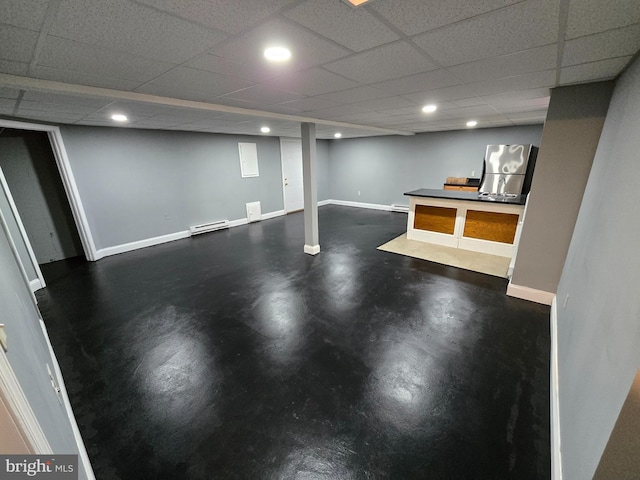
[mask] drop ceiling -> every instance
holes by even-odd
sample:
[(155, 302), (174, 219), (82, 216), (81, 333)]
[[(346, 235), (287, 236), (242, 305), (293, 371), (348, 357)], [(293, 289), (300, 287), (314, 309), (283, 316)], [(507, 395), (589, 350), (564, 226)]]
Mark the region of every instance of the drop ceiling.
[[(318, 138), (331, 138), (339, 130), (343, 138), (462, 129), (468, 120), (478, 120), (477, 128), (542, 123), (545, 119), (551, 87), (614, 79), (640, 50), (640, 2), (636, 0), (444, 0), (373, 0), (355, 9), (342, 0), (0, 0), (0, 117), (63, 124), (114, 126), (111, 113), (125, 113), (130, 119), (125, 128), (197, 131), (256, 135), (264, 125), (271, 127), (270, 136), (299, 136), (301, 121), (316, 122)], [(263, 49), (273, 44), (286, 45), (293, 51), (291, 60), (283, 64), (268, 63), (262, 56)], [(422, 113), (422, 105), (436, 103), (439, 109), (431, 114)]]

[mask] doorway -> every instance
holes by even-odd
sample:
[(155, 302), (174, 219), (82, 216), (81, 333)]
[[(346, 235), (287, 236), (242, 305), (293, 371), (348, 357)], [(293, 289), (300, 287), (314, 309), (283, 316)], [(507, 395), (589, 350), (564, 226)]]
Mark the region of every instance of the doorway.
[[(4, 215), (19, 227), (19, 234), (14, 235), (16, 244), (25, 243), (29, 256), (21, 259), (33, 290), (44, 287), (44, 281), (35, 282), (28, 273), (33, 270), (38, 279), (43, 280), (41, 267), (50, 266), (58, 262), (65, 262), (71, 259), (75, 261), (84, 257), (83, 247), (57, 166), (56, 160), (46, 132), (7, 128), (0, 128), (0, 167), (3, 173), (2, 183), (3, 195), (10, 202), (5, 202)], [(45, 267), (44, 280), (48, 281)], [(6, 203), (10, 203), (8, 209)]]
[(283, 179), (284, 213), (296, 212), (304, 209), (303, 171), (302, 152), (301, 140), (295, 139), (281, 139), (281, 158)]

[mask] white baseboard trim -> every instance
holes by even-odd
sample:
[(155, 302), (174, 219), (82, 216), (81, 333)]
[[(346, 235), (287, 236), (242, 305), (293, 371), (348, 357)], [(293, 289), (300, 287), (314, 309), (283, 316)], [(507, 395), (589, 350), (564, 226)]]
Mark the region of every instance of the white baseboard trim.
[(550, 323), (551, 355), (550, 356), (550, 400), (551, 424), (550, 428), (551, 432), (551, 480), (562, 480), (561, 444), (560, 427), (559, 394), (558, 344), (557, 333), (557, 302), (555, 296), (551, 304)]
[(317, 255), (319, 252), (320, 254), (320, 246), (318, 245), (312, 246), (304, 244), (304, 253), (311, 255)]
[[(96, 255), (96, 260), (106, 257), (135, 250), (165, 243), (190, 237), (191, 235), (190, 230), (169, 234), (128, 243), (97, 250)], [(279, 211), (270, 212), (263, 214), (261, 220), (265, 220), (285, 215), (284, 209)], [(243, 218), (229, 221), (229, 228), (231, 228), (248, 224), (248, 218)]]
[(279, 210), (277, 211), (271, 212), (263, 214), (261, 219), (264, 220), (286, 215), (284, 210)]
[(330, 205), (332, 202), (331, 198), (326, 200), (318, 201), (317, 204), (319, 206)]
[(62, 373), (60, 369), (58, 361), (50, 341), (46, 327), (42, 319), (40, 320), (41, 328), (48, 347), (49, 352), (54, 368), (54, 373), (57, 378), (61, 396), (74, 436), (78, 450), (80, 462), (81, 461), (88, 480), (96, 480), (86, 449), (85, 445), (80, 433), (72, 408)]
[(392, 206), (388, 205), (378, 204), (358, 202), (332, 199), (333, 200), (329, 200), (330, 204), (336, 205), (353, 207), (371, 209), (376, 210), (391, 211)]
[(187, 229), (186, 231), (179, 232), (146, 239), (97, 250), (96, 260), (109, 256), (127, 252), (143, 248), (190, 237), (190, 233)]
[(29, 286), (32, 292), (34, 292), (41, 289), (45, 287), (40, 279), (34, 279), (36, 280), (32, 280), (29, 282)]
[(539, 290), (524, 286), (516, 285), (510, 281), (506, 292), (508, 296), (523, 299), (546, 305), (550, 305), (555, 297), (555, 293)]

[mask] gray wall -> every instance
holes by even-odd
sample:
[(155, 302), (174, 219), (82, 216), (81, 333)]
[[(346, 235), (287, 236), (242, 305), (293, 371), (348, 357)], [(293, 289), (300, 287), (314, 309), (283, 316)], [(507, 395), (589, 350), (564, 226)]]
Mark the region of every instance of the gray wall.
[(474, 170), (476, 178), (481, 176), (485, 151), (488, 144), (514, 144), (521, 143), (539, 145), (542, 131), (542, 124), (501, 128), (473, 129), (458, 131), (426, 133), (411, 136), (396, 136), (332, 140), (330, 147), (330, 175), (331, 183), (330, 194), (332, 199), (389, 205), (394, 204), (408, 205), (408, 199), (402, 193), (419, 188), (430, 188), (441, 189), (447, 177), (470, 177)]
[(37, 260), (41, 264), (84, 254), (77, 230), (46, 133), (4, 129), (0, 141), (0, 163)]
[[(260, 201), (263, 214), (283, 209), (279, 139), (275, 137), (263, 137), (220, 135), (204, 133), (140, 130), (122, 128), (80, 127), (65, 126), (60, 129), (97, 249), (109, 247), (186, 230), (192, 225), (223, 219), (233, 220), (246, 218), (246, 202)], [(251, 178), (241, 178), (237, 142), (252, 142), (257, 144), (260, 176)]]
[(329, 155), (330, 141), (326, 140), (317, 140), (316, 145), (316, 156), (317, 178), (317, 201), (327, 200), (331, 198), (330, 193), (331, 184), (329, 175), (330, 175), (329, 165), (330, 165)]
[(9, 200), (4, 191), (4, 189), (0, 189), (0, 211), (8, 227), (9, 232), (12, 237), (26, 274), (29, 281), (33, 281), (38, 279), (36, 272), (31, 259), (29, 255), (27, 247), (20, 232), (17, 221), (10, 206)]
[[(637, 251), (640, 234), (640, 217), (637, 206), (640, 141), (640, 62), (637, 58), (633, 65), (617, 82), (595, 157), (557, 292), (558, 310), (559, 387), (562, 458), (565, 480), (580, 480), (592, 477), (640, 363), (640, 297), (637, 292), (640, 281), (640, 256)], [(568, 294), (567, 306), (562, 307)]]
[(553, 293), (557, 288), (583, 195), (606, 115), (614, 84), (610, 82), (602, 82), (553, 89), (541, 141), (536, 167), (512, 279), (513, 284)]
[[(48, 348), (39, 323), (40, 315), (32, 300), (30, 292), (23, 278), (11, 248), (7, 231), (3, 225), (0, 230), (0, 302), (1, 320), (5, 325), (8, 342), (7, 356), (17, 378), (55, 454), (56, 453), (78, 454), (73, 434), (64, 406), (60, 404), (50, 383), (45, 365), (49, 364), (53, 370), (53, 363), (49, 355)], [(80, 478), (86, 478), (81, 468)]]

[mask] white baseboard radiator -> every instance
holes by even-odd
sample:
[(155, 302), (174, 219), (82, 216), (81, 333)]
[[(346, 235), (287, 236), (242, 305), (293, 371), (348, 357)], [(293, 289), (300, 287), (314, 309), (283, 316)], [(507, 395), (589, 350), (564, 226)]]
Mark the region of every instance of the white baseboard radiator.
[(193, 226), (192, 225), (189, 229), (192, 236), (198, 234), (210, 232), (222, 229), (229, 228), (230, 224), (228, 220), (222, 220)]
[(393, 204), (391, 206), (391, 211), (393, 212), (408, 213), (409, 209), (409, 206), (405, 205)]

